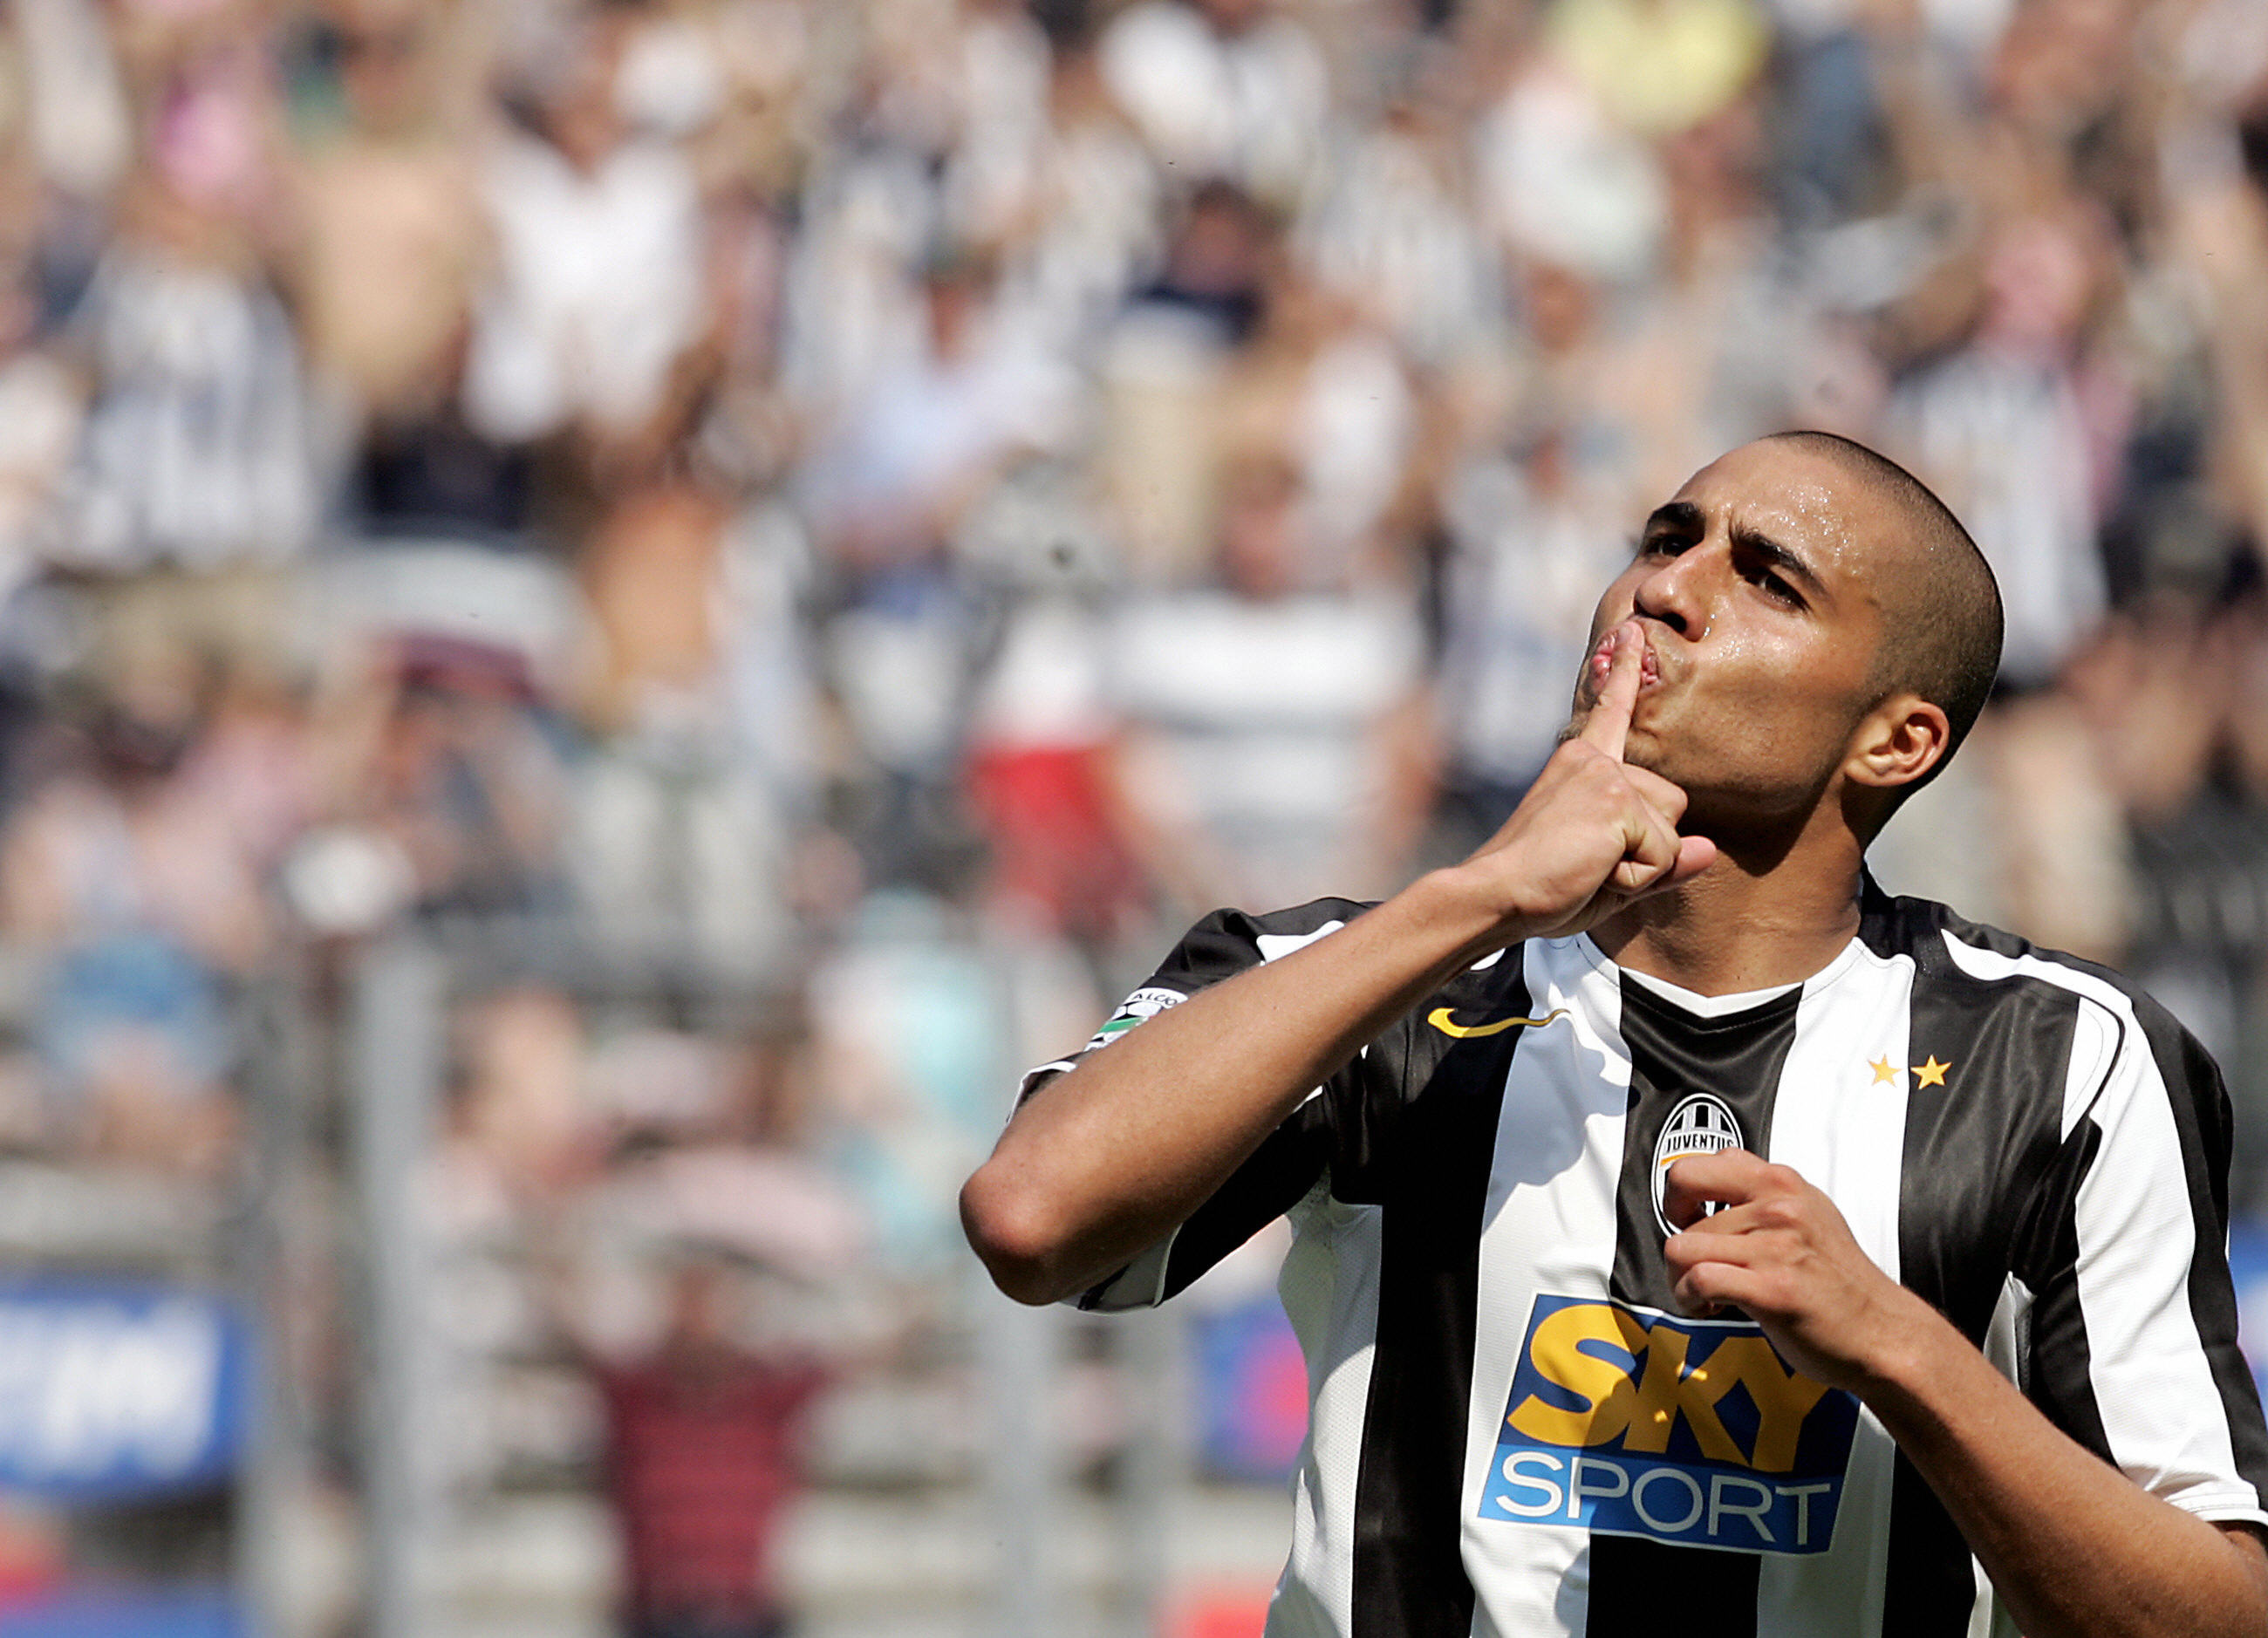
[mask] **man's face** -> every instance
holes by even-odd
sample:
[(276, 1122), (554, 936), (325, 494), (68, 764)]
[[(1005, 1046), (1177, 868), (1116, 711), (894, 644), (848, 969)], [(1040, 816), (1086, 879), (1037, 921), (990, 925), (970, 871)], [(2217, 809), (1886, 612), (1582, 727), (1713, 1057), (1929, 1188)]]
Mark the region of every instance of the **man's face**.
[[(1813, 805), (1846, 753), (1854, 728), (1876, 701), (1870, 677), (1884, 621), (1876, 585), (1895, 565), (1880, 503), (1833, 460), (1788, 444), (1755, 443), (1731, 452), (1697, 474), (1648, 519), (1634, 562), (1607, 588), (1593, 621), (1592, 650), (1614, 626), (1635, 614), (1648, 645), (1625, 758), (1682, 786), (1691, 798), (1690, 827), (1784, 819)], [(1575, 716), (1579, 726), (1595, 700), (1596, 683), (1587, 665), (1576, 690)]]

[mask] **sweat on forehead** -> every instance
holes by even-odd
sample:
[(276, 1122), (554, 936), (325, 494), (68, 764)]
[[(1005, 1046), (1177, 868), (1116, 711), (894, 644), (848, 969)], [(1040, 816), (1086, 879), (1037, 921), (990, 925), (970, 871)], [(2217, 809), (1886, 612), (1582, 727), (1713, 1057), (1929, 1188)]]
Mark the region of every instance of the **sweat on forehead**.
[(1902, 466), (1863, 444), (1830, 432), (1803, 430), (1778, 433), (1762, 442), (1793, 446), (1828, 461), (1850, 476), (1884, 510), (1876, 516), (1889, 541), (1908, 549), (1894, 552), (1870, 581), (1885, 618), (1874, 679), (1883, 696), (1908, 690), (1945, 709), (1951, 731), (1948, 756), (1962, 740), (1984, 705), (1998, 671), (2003, 626), (2000, 596), (1991, 568), (1958, 518), (1929, 488)]

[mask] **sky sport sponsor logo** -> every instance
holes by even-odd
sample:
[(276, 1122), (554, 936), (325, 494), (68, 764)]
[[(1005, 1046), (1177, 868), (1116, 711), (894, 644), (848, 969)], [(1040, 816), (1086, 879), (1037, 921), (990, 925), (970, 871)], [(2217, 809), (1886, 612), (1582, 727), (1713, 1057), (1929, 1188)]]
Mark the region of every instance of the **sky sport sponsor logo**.
[[(1728, 1105), (1708, 1093), (1693, 1093), (1682, 1099), (1673, 1109), (1656, 1142), (1651, 1184), (1653, 1205), (1658, 1225), (1666, 1236), (1675, 1231), (1667, 1216), (1665, 1194), (1668, 1170), (1675, 1161), (1690, 1156), (1712, 1154), (1742, 1146), (1743, 1140), (1738, 1120)], [(1712, 1201), (1704, 1205), (1704, 1215), (1713, 1215), (1723, 1203)]]
[(1479, 1508), (1482, 1518), (1515, 1524), (1586, 1524), (1596, 1532), (1715, 1548), (1780, 1554), (1819, 1554), (1830, 1546), (1858, 1414), (1857, 1400), (1790, 1369), (1752, 1321), (1691, 1321), (1605, 1301), (1544, 1295), (1536, 1297)]
[(1143, 1021), (1182, 1002), (1187, 996), (1169, 988), (1152, 987), (1138, 989), (1130, 995), (1101, 1027), (1088, 1043), (1089, 1049), (1106, 1045)]

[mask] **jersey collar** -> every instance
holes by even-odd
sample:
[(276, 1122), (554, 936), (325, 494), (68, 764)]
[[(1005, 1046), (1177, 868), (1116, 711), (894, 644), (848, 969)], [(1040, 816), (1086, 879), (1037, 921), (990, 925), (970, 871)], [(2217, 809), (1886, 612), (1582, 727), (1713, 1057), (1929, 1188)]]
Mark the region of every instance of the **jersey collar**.
[(1830, 962), (1807, 979), (1793, 984), (1713, 996), (1702, 995), (1654, 976), (1620, 967), (1603, 953), (1587, 932), (1571, 939), (1550, 941), (1556, 946), (1572, 946), (1575, 954), (1595, 972), (1617, 982), (1628, 980), (1664, 1002), (1695, 1017), (1713, 1019), (1747, 1011), (1802, 988), (1815, 995), (1841, 978), (1860, 957), (1864, 947), (1855, 937), (1848, 942)]

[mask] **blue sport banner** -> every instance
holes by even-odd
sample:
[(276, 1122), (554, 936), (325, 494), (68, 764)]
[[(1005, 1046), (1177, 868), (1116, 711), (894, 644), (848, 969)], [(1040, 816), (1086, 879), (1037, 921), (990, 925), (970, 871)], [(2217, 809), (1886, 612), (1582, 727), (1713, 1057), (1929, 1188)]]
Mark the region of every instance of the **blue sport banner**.
[(80, 1282), (0, 1282), (0, 1487), (68, 1501), (122, 1500), (177, 1493), (223, 1482), (233, 1473), (244, 1448), (251, 1331), (232, 1305), (209, 1294), (155, 1284)]
[(2268, 1221), (2242, 1219), (2232, 1225), (2229, 1244), (2231, 1270), (2239, 1309), (2241, 1346), (2264, 1398), (2268, 1398)]

